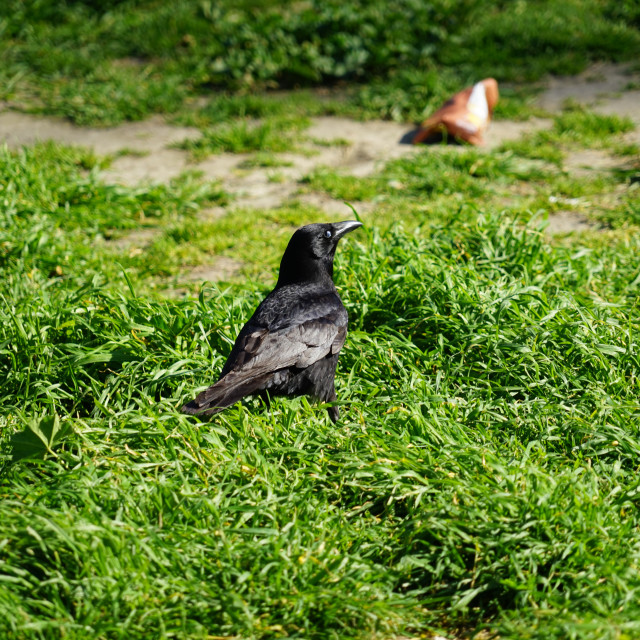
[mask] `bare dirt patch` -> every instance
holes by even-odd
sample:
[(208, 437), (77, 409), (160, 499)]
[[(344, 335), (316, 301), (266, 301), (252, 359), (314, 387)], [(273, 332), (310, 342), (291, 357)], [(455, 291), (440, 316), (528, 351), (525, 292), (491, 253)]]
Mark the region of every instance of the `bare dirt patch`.
[(523, 136), (550, 127), (552, 120), (544, 118), (532, 118), (526, 121), (513, 121), (505, 120), (493, 121), (490, 125), (486, 137), (486, 143), (484, 148), (489, 150), (494, 149), (506, 142), (517, 140)]
[(544, 90), (537, 101), (542, 108), (552, 112), (560, 110), (567, 101), (573, 101), (604, 113), (623, 115), (636, 119), (640, 118), (640, 90), (624, 91), (628, 86), (637, 80), (637, 75), (632, 72), (630, 65), (626, 65), (607, 63), (596, 63), (579, 75), (567, 77), (551, 77), (545, 84)]
[[(411, 125), (379, 121), (358, 122), (344, 118), (328, 117), (315, 118), (306, 133), (305, 153), (280, 154), (281, 159), (293, 165), (274, 168), (241, 168), (250, 156), (242, 154), (223, 154), (212, 156), (200, 162), (193, 162), (187, 152), (172, 147), (176, 142), (200, 137), (198, 129), (167, 124), (161, 116), (155, 116), (142, 122), (128, 123), (108, 128), (79, 127), (58, 118), (5, 111), (0, 114), (0, 140), (12, 147), (32, 144), (39, 140), (53, 140), (68, 144), (92, 147), (98, 155), (116, 155), (110, 167), (103, 172), (104, 180), (130, 185), (145, 181), (158, 182), (168, 181), (188, 169), (197, 169), (207, 178), (220, 180), (234, 198), (230, 207), (270, 208), (278, 206), (298, 194), (298, 181), (317, 166), (328, 166), (357, 177), (371, 175), (383, 162), (416, 152), (416, 148), (406, 142)], [(640, 125), (640, 90), (623, 91), (636, 78), (625, 65), (597, 64), (577, 77), (550, 78), (539, 98), (539, 105), (551, 111), (559, 110), (568, 99), (590, 106), (602, 112), (628, 116)], [(551, 120), (535, 118), (523, 122), (494, 121), (489, 128), (486, 148), (492, 149), (507, 141), (549, 126)], [(615, 159), (606, 158), (598, 152), (586, 151), (569, 158), (568, 170), (590, 167), (608, 169), (615, 166)], [(318, 203), (333, 210), (335, 203), (325, 199)], [(637, 131), (628, 137), (631, 142), (640, 139)]]
[[(205, 178), (219, 180), (233, 198), (227, 208), (220, 207), (204, 212), (202, 216), (217, 217), (234, 208), (269, 209), (293, 200), (305, 202), (332, 214), (345, 210), (345, 204), (325, 195), (300, 193), (300, 180), (316, 167), (327, 166), (357, 177), (369, 176), (387, 161), (417, 152), (417, 148), (407, 143), (412, 127), (408, 124), (377, 121), (359, 122), (344, 118), (322, 117), (313, 119), (299, 151), (278, 155), (291, 166), (272, 167), (247, 167), (246, 162), (252, 156), (239, 154), (219, 154), (195, 163), (187, 152), (171, 146), (186, 139), (196, 139), (202, 134), (195, 128), (170, 125), (159, 115), (145, 121), (104, 128), (79, 127), (58, 118), (0, 111), (0, 141), (14, 147), (32, 144), (39, 140), (50, 140), (93, 148), (97, 154), (114, 156), (111, 166), (101, 174), (109, 182), (133, 185), (143, 182), (165, 182), (192, 168), (201, 172)], [(628, 65), (596, 64), (577, 77), (550, 78), (537, 103), (547, 110), (558, 111), (569, 99), (604, 113), (630, 117), (639, 127), (625, 138), (630, 143), (640, 143), (640, 91), (632, 87), (637, 86), (639, 74), (632, 74)], [(505, 142), (550, 126), (551, 120), (535, 118), (523, 122), (493, 121), (488, 132), (486, 149), (493, 149)], [(607, 171), (624, 165), (624, 160), (595, 149), (568, 154), (565, 170), (581, 175), (596, 171)], [(563, 233), (593, 228), (582, 213), (569, 208), (550, 217), (549, 231)], [(141, 248), (152, 239), (148, 231), (133, 233), (117, 241), (127, 250)], [(214, 280), (230, 275), (235, 267), (217, 261), (199, 276)], [(358, 210), (365, 213), (373, 208), (374, 203), (358, 203)]]
[(223, 279), (229, 279), (240, 272), (243, 265), (242, 262), (226, 256), (218, 256), (211, 264), (205, 265), (200, 265), (193, 268), (189, 273), (188, 277), (183, 279), (189, 281), (209, 281), (214, 282)]
[(406, 124), (380, 121), (359, 122), (343, 118), (324, 117), (314, 119), (306, 134), (313, 138), (327, 142), (344, 140), (348, 145), (334, 147), (327, 151), (332, 156), (331, 161), (322, 163), (344, 169), (353, 176), (362, 177), (372, 174), (380, 164), (415, 152), (416, 148), (411, 145), (402, 142), (408, 128)]
[(156, 238), (159, 232), (156, 228), (142, 228), (141, 229), (137, 229), (117, 238), (110, 240), (109, 241), (112, 247), (123, 250), (129, 250), (135, 254), (139, 250), (148, 245)]
[(582, 149), (584, 150), (573, 151), (568, 154), (564, 162), (564, 168), (574, 175), (579, 176), (588, 176), (603, 172), (609, 171), (612, 169), (621, 167), (623, 163), (620, 158), (612, 156), (605, 151), (594, 149)]
[[(144, 121), (127, 123), (108, 128), (80, 127), (60, 118), (48, 116), (40, 116), (8, 111), (0, 113), (0, 141), (11, 147), (30, 145), (38, 141), (52, 140), (66, 144), (93, 148), (97, 154), (104, 155), (114, 154), (128, 149), (147, 154), (153, 154), (166, 149), (168, 145), (187, 139), (194, 139), (200, 136), (199, 129), (169, 125), (161, 116), (154, 116)], [(152, 162), (149, 155), (131, 157), (144, 165)]]
[(549, 214), (547, 226), (545, 230), (547, 234), (553, 235), (560, 234), (565, 234), (575, 232), (589, 231), (598, 228), (592, 222), (583, 215), (573, 210), (568, 209)]
[[(107, 182), (134, 185), (143, 182), (166, 182), (189, 169), (198, 170), (206, 178), (220, 180), (226, 190), (234, 196), (231, 207), (269, 208), (278, 207), (297, 193), (299, 180), (319, 165), (337, 168), (356, 176), (370, 175), (382, 163), (390, 159), (415, 152), (415, 148), (399, 142), (408, 129), (406, 125), (387, 122), (359, 122), (341, 118), (316, 118), (305, 134), (309, 141), (303, 153), (280, 154), (283, 161), (293, 163), (290, 167), (242, 169), (242, 165), (251, 157), (247, 154), (219, 154), (198, 162), (193, 162), (187, 152), (170, 146), (187, 139), (196, 139), (202, 134), (194, 128), (169, 125), (158, 115), (145, 121), (104, 128), (79, 127), (59, 118), (3, 111), (0, 115), (0, 141), (14, 148), (39, 141), (52, 140), (66, 144), (90, 147), (99, 155), (116, 155), (110, 166), (101, 173)], [(333, 209), (334, 204), (329, 201), (328, 206)]]
[[(638, 85), (638, 73), (632, 71), (631, 66), (607, 63), (597, 63), (575, 77), (552, 77), (548, 81), (538, 100), (540, 106), (549, 111), (558, 111), (568, 102), (574, 102), (585, 106), (599, 113), (631, 118), (637, 128), (623, 137), (627, 144), (640, 144), (640, 90), (628, 88)], [(569, 152), (563, 167), (570, 173), (579, 177), (586, 177), (613, 170), (626, 168), (630, 160), (614, 156), (604, 150), (587, 149)], [(595, 230), (600, 228), (574, 207), (550, 214), (547, 232), (551, 234), (577, 232)]]
[[(297, 201), (314, 207), (322, 210), (329, 214), (348, 214), (349, 210), (343, 200), (334, 199), (326, 194), (314, 192), (308, 192), (295, 197)], [(372, 211), (375, 205), (375, 202), (351, 201), (350, 203), (360, 215), (365, 215)]]
[(236, 276), (241, 272), (243, 265), (241, 261), (225, 256), (217, 256), (208, 264), (200, 265), (190, 268), (185, 269), (178, 279), (177, 277), (172, 286), (163, 290), (163, 295), (167, 297), (179, 298), (187, 294), (189, 290), (184, 286), (189, 283), (204, 283), (208, 282), (213, 283), (231, 279)]

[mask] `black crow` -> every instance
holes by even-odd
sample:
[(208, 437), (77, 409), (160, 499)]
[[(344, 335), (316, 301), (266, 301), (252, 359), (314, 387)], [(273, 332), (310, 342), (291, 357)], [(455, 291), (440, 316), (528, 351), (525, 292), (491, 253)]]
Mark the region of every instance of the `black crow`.
[[(361, 222), (347, 221), (337, 223), (313, 224), (302, 227), (293, 234), (282, 258), (277, 285), (262, 302), (239, 334), (217, 382), (182, 408), (183, 413), (213, 415), (255, 392), (266, 398), (270, 395), (309, 395), (321, 401), (330, 402), (336, 400), (334, 380), (338, 357), (347, 333), (348, 316), (333, 282), (333, 261), (338, 241), (347, 233), (361, 226)], [(336, 423), (340, 408), (333, 406), (327, 410), (331, 419)]]

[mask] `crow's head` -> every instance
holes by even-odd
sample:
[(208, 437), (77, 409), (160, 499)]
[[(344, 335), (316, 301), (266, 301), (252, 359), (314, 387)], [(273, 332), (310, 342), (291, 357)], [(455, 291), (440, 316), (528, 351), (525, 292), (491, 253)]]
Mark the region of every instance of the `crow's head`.
[(332, 278), (333, 268), (333, 259), (338, 242), (345, 234), (360, 227), (362, 223), (355, 221), (343, 221), (345, 222), (311, 224), (299, 228), (293, 235), (282, 258), (278, 282), (280, 286), (290, 283), (323, 280), (327, 277)]

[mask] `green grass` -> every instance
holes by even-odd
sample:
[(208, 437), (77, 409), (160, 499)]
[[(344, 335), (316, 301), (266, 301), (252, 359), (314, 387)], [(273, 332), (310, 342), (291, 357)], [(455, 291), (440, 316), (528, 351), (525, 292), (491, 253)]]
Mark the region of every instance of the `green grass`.
[[(638, 189), (621, 174), (593, 178), (570, 177), (511, 149), (484, 154), (470, 148), (438, 149), (387, 164), (373, 178), (379, 203), (374, 220), (341, 246), (336, 261), (337, 283), (350, 312), (351, 328), (336, 380), (344, 417), (338, 429), (304, 399), (276, 400), (269, 411), (252, 399), (203, 424), (176, 413), (181, 403), (213, 378), (243, 322), (271, 284), (281, 253), (293, 229), (327, 215), (301, 203), (260, 214), (242, 209), (206, 223), (196, 215), (201, 205), (226, 202), (219, 188), (188, 174), (166, 187), (127, 188), (104, 185), (96, 176), (102, 160), (85, 151), (50, 144), (3, 154), (5, 213), (2, 241), (0, 500), (0, 633), (21, 638), (108, 636), (204, 637), (208, 636), (334, 638), (409, 635), (438, 630), (487, 629), (505, 638), (623, 638), (637, 635), (637, 462), (640, 445), (638, 391)], [(629, 185), (607, 219), (616, 231), (586, 235), (578, 243), (549, 243), (534, 211), (554, 212), (549, 195), (594, 199), (619, 185)], [(216, 255), (239, 257), (251, 279), (180, 301), (158, 298), (154, 291), (168, 284), (167, 275)], [(352, 196), (367, 184), (324, 170), (305, 186)], [(158, 232), (142, 253), (109, 246), (109, 238), (146, 225)], [(529, 204), (491, 215), (492, 202), (525, 185), (537, 195)], [(566, 141), (573, 148), (593, 138)]]
[[(238, 331), (275, 280), (279, 259), (293, 230), (306, 222), (353, 217), (348, 207), (330, 216), (302, 200), (271, 210), (231, 209), (218, 218), (201, 215), (204, 209), (231, 203), (223, 187), (189, 171), (166, 185), (117, 186), (105, 183), (98, 173), (110, 161), (83, 149), (44, 143), (0, 155), (0, 637), (40, 640), (51, 638), (331, 638), (470, 637), (481, 631), (503, 639), (629, 640), (640, 636), (640, 530), (638, 473), (640, 456), (640, 191), (634, 149), (623, 137), (633, 124), (568, 104), (549, 129), (489, 152), (466, 147), (427, 147), (359, 179), (327, 167), (310, 172), (299, 188), (340, 199), (375, 203), (362, 228), (340, 244), (335, 263), (336, 283), (349, 312), (350, 328), (336, 377), (342, 419), (337, 426), (305, 398), (275, 400), (269, 408), (250, 398), (206, 423), (177, 413), (181, 404), (215, 379)], [(84, 122), (111, 123), (159, 111), (206, 131), (192, 153), (248, 152), (247, 167), (281, 167), (277, 153), (305, 143), (305, 118), (322, 113), (415, 119), (486, 68), (510, 78), (534, 78), (546, 71), (568, 72), (592, 58), (631, 56), (637, 43), (637, 15), (630, 3), (521, 3), (403, 2), (402, 7), (421, 19), (401, 39), (396, 5), (249, 4), (111, 2), (10, 2), (0, 8), (5, 99)], [(619, 155), (620, 169), (575, 175), (564, 168), (569, 154), (587, 149)], [(562, 239), (545, 234), (546, 218), (569, 209), (603, 227)], [(211, 286), (189, 280), (190, 270), (223, 256), (241, 263), (240, 275)], [(334, 37), (282, 53), (301, 34), (314, 9), (320, 22), (336, 11)], [(502, 117), (533, 116), (530, 88), (506, 89)], [(261, 92), (255, 88), (334, 82), (327, 90)], [(192, 100), (227, 75), (229, 84), (205, 102)], [(253, 44), (222, 51), (216, 37), (226, 29), (231, 43)], [(368, 64), (365, 31), (376, 46), (376, 72)], [(273, 49), (263, 47), (267, 26), (275, 33)], [(481, 46), (505, 35), (499, 51)], [(339, 78), (364, 81), (341, 88)], [(291, 53), (305, 51), (307, 68)], [(354, 16), (362, 18), (344, 40)]]
[(597, 59), (623, 60), (628, 58), (629, 50), (635, 50), (638, 45), (634, 33), (629, 31), (629, 25), (623, 20), (612, 18), (611, 13), (616, 11), (615, 3), (572, 0), (560, 4), (552, 0), (527, 0), (523, 2), (488, 7), (475, 15), (475, 21), (468, 26), (463, 39), (452, 40), (439, 58), (446, 64), (460, 66), (484, 76), (490, 75), (505, 80), (536, 80), (546, 73), (565, 75), (577, 73), (585, 68), (585, 61)]
[(530, 159), (526, 153), (519, 154), (505, 153), (487, 154), (474, 148), (460, 148), (443, 145), (438, 148), (431, 147), (415, 155), (389, 162), (377, 175), (359, 178), (325, 167), (319, 167), (303, 178), (302, 184), (313, 190), (323, 192), (334, 198), (350, 201), (373, 200), (380, 201), (401, 198), (403, 202), (429, 197), (443, 196), (459, 203), (461, 197), (472, 197), (489, 196), (499, 190), (501, 186), (519, 181), (549, 179), (550, 166)]
[(562, 167), (566, 151), (573, 148), (591, 148), (610, 149), (622, 155), (633, 155), (636, 149), (634, 145), (627, 146), (620, 142), (620, 135), (633, 130), (634, 125), (630, 118), (613, 115), (601, 115), (578, 104), (568, 103), (562, 111), (553, 117), (553, 126), (528, 135), (518, 140), (502, 144), (502, 149), (516, 152), (519, 155), (533, 159), (545, 160)]
[[(133, 230), (141, 228), (156, 229), (193, 218), (203, 205), (228, 202), (228, 197), (218, 184), (203, 181), (188, 173), (166, 185), (152, 185), (130, 188), (102, 183), (96, 172), (102, 162), (91, 153), (83, 149), (44, 143), (17, 151), (0, 148), (0, 171), (4, 177), (2, 219), (0, 230), (0, 267), (9, 273), (48, 274), (60, 269), (65, 282), (76, 284), (90, 274), (103, 275), (112, 280), (126, 265), (149, 276), (143, 258), (132, 262), (112, 247), (114, 241)], [(171, 264), (168, 256), (160, 256), (150, 268), (156, 273), (166, 273)]]
[(309, 125), (309, 120), (305, 118), (279, 118), (252, 125), (242, 122), (205, 129), (202, 137), (194, 140), (187, 140), (180, 144), (180, 148), (190, 151), (194, 159), (201, 159), (212, 153), (228, 152), (233, 153), (245, 153), (254, 151), (267, 152), (282, 152), (291, 150), (296, 148), (295, 138), (298, 133)]
[(241, 169), (266, 168), (273, 168), (290, 167), (294, 165), (293, 161), (285, 160), (270, 152), (257, 152), (251, 157), (241, 162), (238, 166)]
[(153, 302), (126, 289), (116, 292), (90, 281), (80, 290), (18, 279), (2, 285), (7, 303), (2, 309), (4, 451), (9, 456), (21, 445), (7, 436), (17, 429), (42, 430), (49, 423), (33, 422), (33, 416), (57, 416), (69, 431), (43, 461), (5, 462), (2, 476), (3, 568), (0, 601), (2, 631), (23, 637), (127, 634), (202, 637), (208, 635), (347, 637), (444, 627), (491, 628), (504, 637), (555, 637), (564, 627), (583, 638), (617, 637), (616, 627), (637, 633), (638, 556), (637, 461), (640, 450), (638, 383), (637, 233), (598, 251), (551, 248), (540, 232), (468, 210), (467, 217), (423, 227), (419, 232), (370, 230), (342, 246), (337, 261), (338, 284), (351, 314), (351, 328), (337, 383), (346, 414), (338, 429), (305, 401), (276, 401), (270, 411), (251, 401), (201, 425), (175, 412), (182, 400), (209, 381), (240, 326), (264, 291), (248, 288), (240, 295), (208, 289), (197, 300)]
[(587, 110), (579, 105), (570, 105), (555, 119), (553, 132), (558, 135), (561, 139), (580, 142), (584, 146), (593, 146), (597, 143), (605, 144), (614, 136), (634, 130), (634, 125), (630, 118), (608, 115), (601, 115)]
[(299, 89), (294, 91), (286, 91), (259, 93), (237, 92), (239, 93), (217, 92), (207, 98), (204, 104), (193, 106), (178, 113), (175, 118), (180, 124), (205, 128), (237, 119), (244, 120), (256, 120), (272, 118), (283, 119), (307, 118), (316, 115), (337, 110), (340, 98), (333, 97), (329, 91)]
[(381, 193), (385, 189), (384, 181), (379, 177), (366, 177), (360, 178), (335, 171), (328, 167), (319, 167), (301, 180), (302, 184), (307, 185), (314, 191), (321, 191), (336, 199), (350, 201), (371, 200)]
[[(62, 4), (51, 0), (6, 0), (0, 8), (1, 98), (20, 108), (58, 114), (80, 123), (107, 124), (143, 118), (152, 113), (169, 113), (180, 119), (212, 123), (233, 116), (254, 116), (288, 108), (309, 113), (342, 113), (417, 121), (460, 87), (485, 76), (495, 76), (500, 83), (538, 80), (547, 73), (568, 74), (582, 70), (592, 60), (635, 60), (640, 50), (636, 10), (618, 0), (529, 0), (501, 5), (487, 0), (435, 0), (429, 3), (404, 0), (393, 7), (380, 1), (277, 3), (272, 0), (258, 3), (176, 1), (170, 5), (148, 0), (101, 3), (78, 0)], [(256, 89), (290, 89), (331, 85), (336, 88), (346, 81), (351, 87), (341, 95), (302, 94), (282, 100), (280, 96), (256, 97)], [(526, 94), (507, 90), (497, 113), (526, 115)], [(206, 96), (210, 104), (193, 109), (192, 98)], [(211, 95), (211, 88), (225, 93)]]

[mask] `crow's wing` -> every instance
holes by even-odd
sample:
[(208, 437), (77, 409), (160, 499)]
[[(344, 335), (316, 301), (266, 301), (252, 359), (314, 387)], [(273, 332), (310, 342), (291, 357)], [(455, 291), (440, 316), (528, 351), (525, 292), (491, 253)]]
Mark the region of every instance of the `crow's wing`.
[(319, 318), (310, 319), (295, 325), (276, 330), (257, 327), (240, 336), (234, 348), (235, 356), (227, 368), (230, 373), (252, 375), (259, 375), (265, 372), (273, 371), (292, 366), (303, 368), (307, 367), (330, 353), (337, 353), (343, 345), (346, 334), (346, 325), (339, 322), (338, 312)]
[(275, 323), (278, 328), (274, 329), (256, 324), (260, 320), (258, 312), (240, 332), (218, 382), (201, 393), (182, 409), (190, 413), (211, 412), (231, 405), (243, 397), (266, 387), (271, 376), (275, 372), (289, 367), (306, 368), (329, 354), (337, 354), (344, 344), (347, 328), (347, 314), (338, 297), (333, 298), (329, 301), (320, 299), (311, 304), (305, 304), (303, 314), (289, 313), (289, 324)]

